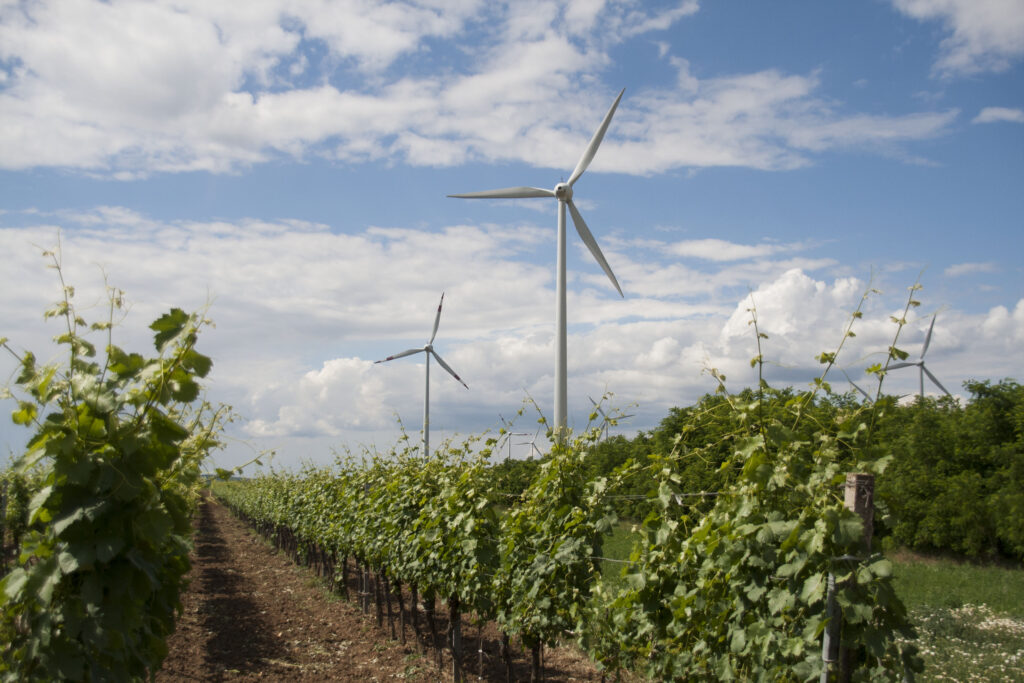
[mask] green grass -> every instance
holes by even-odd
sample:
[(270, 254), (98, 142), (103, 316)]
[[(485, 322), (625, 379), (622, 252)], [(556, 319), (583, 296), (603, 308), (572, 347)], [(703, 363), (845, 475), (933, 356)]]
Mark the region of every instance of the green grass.
[(929, 681), (1024, 681), (1024, 569), (977, 565), (947, 560), (936, 560), (898, 554), (893, 557), (896, 591), (903, 601), (918, 632), (917, 644), (925, 663), (925, 671), (920, 680)]
[(895, 586), (898, 594), (908, 608), (927, 607), (959, 608), (965, 605), (987, 605), (999, 614), (1024, 620), (1024, 569), (977, 565), (949, 560), (938, 560), (896, 553), (890, 557), (894, 564)]

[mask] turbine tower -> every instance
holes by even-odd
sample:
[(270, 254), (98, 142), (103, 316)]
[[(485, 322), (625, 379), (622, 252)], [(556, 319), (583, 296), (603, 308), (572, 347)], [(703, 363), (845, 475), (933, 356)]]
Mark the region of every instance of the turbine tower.
[(442, 293), (438, 307), (430, 339), (424, 347), (410, 349), (375, 362), (381, 363), (423, 352), (426, 356), (425, 369), (425, 389), (423, 423), (423, 452), (424, 458), (429, 457), (429, 398), (430, 376), (430, 358), (432, 354), (441, 367), (468, 389), (467, 385), (441, 357), (433, 348), (433, 343), (437, 333), (442, 309), (444, 293)]
[(952, 396), (939, 381), (932, 372), (927, 369), (924, 363), (924, 358), (929, 347), (937, 313), (934, 315), (927, 333), (919, 360), (911, 362), (900, 362), (888, 366), (889, 370), (897, 369), (905, 367), (916, 366), (919, 368), (919, 395), (922, 400), (924, 396), (924, 377), (926, 374), (932, 382), (948, 396)]
[(567, 333), (566, 310), (566, 207), (571, 215), (578, 234), (621, 296), (622, 290), (596, 241), (572, 200), (573, 186), (593, 160), (607, 130), (616, 109), (624, 93), (624, 88), (616, 98), (584, 151), (568, 181), (557, 184), (553, 190), (534, 187), (520, 186), (486, 191), (448, 195), (455, 198), (479, 199), (484, 198), (554, 198), (558, 199), (557, 228), (556, 306), (556, 335), (554, 403), (554, 434), (556, 442), (561, 442), (565, 435), (567, 427)]

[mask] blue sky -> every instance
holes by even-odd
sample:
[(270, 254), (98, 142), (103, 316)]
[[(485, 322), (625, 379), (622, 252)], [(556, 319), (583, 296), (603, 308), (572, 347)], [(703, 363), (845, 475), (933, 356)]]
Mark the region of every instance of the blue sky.
[[(689, 404), (715, 387), (705, 368), (719, 368), (736, 391), (754, 380), (747, 361), (756, 353), (746, 310), (756, 304), (772, 382), (805, 386), (817, 371), (814, 355), (838, 343), (847, 317), (868, 287), (878, 288), (839, 363), (856, 379), (887, 347), (909, 286), (920, 276), (922, 301), (901, 340), (916, 359), (932, 316), (938, 315), (927, 364), (952, 393), (963, 395), (963, 380), (1019, 377), (1024, 363), (1024, 224), (1024, 2), (1020, 0), (872, 0), (856, 3), (647, 2), (602, 0), (486, 2), (476, 0), (173, 2), (0, 1), (0, 334), (47, 359), (55, 330), (40, 314), (60, 289), (38, 252), (61, 241), (64, 267), (87, 316), (101, 316), (104, 279), (126, 291), (133, 309), (118, 331), (121, 346), (143, 348), (147, 323), (168, 307), (209, 308), (216, 325), (200, 343), (215, 361), (207, 396), (233, 405), (240, 416), (218, 465), (236, 465), (253, 449), (276, 449), (278, 464), (331, 460), (333, 450), (394, 443), (396, 415), (415, 433), (422, 412), (422, 356), (376, 365), (372, 361), (427, 341), (440, 292), (446, 297), (436, 348), (469, 384), (469, 391), (439, 371), (431, 374), (432, 441), (494, 427), (529, 395), (551, 416), (555, 207), (551, 200), (457, 200), (446, 194), (521, 185), (550, 188), (567, 177), (620, 88), (627, 89), (594, 162), (575, 187), (575, 200), (626, 293), (622, 300), (569, 228), (569, 425), (584, 427), (592, 398), (611, 391), (610, 404), (635, 415), (618, 430), (652, 429), (671, 406)], [(911, 367), (885, 380), (891, 393), (915, 392), (918, 375)], [(0, 429), (3, 453), (18, 451), (28, 432), (5, 423)], [(516, 431), (536, 431), (531, 416)]]

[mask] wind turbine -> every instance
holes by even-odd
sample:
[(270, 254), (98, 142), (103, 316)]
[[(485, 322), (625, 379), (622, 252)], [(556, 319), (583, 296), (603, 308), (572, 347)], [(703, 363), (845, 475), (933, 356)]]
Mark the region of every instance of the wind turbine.
[(919, 368), (920, 398), (924, 398), (924, 377), (926, 374), (932, 382), (948, 396), (952, 396), (933, 374), (925, 367), (924, 360), (925, 355), (929, 347), (937, 313), (934, 315), (927, 333), (919, 360), (911, 362), (900, 362), (888, 366), (889, 370), (897, 369), (905, 367), (916, 366)]
[[(609, 435), (609, 426), (611, 423), (611, 419), (603, 410), (600, 404), (591, 397), (589, 395), (588, 398), (594, 406), (595, 410), (602, 416), (602, 423), (601, 430), (604, 435), (604, 439), (607, 439)], [(633, 414), (627, 414), (623, 415), (616, 415), (615, 418), (616, 421), (636, 416)]]
[(510, 431), (513, 426), (511, 422), (510, 424), (499, 412), (499, 417), (503, 425), (505, 432), (503, 440), (499, 440), (494, 451), (499, 452), (502, 447), (507, 444), (508, 453), (506, 460), (510, 460), (511, 456), (511, 450), (512, 446), (511, 437), (516, 436), (529, 436), (529, 433), (523, 432), (514, 432)]
[(441, 357), (433, 348), (433, 343), (437, 333), (443, 304), (444, 293), (442, 293), (438, 307), (430, 339), (424, 347), (410, 349), (375, 362), (381, 363), (423, 352), (426, 356), (425, 369), (425, 390), (423, 422), (423, 454), (425, 459), (429, 454), (429, 399), (430, 377), (430, 358), (432, 354), (442, 368), (468, 389), (467, 385)]
[(486, 191), (448, 195), (449, 197), (473, 199), (486, 198), (556, 198), (558, 202), (557, 223), (556, 310), (556, 336), (554, 404), (554, 433), (556, 441), (560, 442), (565, 434), (567, 426), (567, 349), (566, 304), (566, 210), (567, 206), (578, 234), (621, 296), (622, 290), (591, 232), (573, 202), (573, 186), (593, 160), (607, 130), (616, 109), (624, 93), (624, 88), (616, 98), (584, 151), (568, 181), (558, 183), (553, 190), (534, 187), (520, 186)]
[(537, 438), (538, 440), (540, 433), (541, 429), (539, 427), (532, 440), (523, 442), (516, 444), (517, 445), (529, 445), (531, 448), (530, 456), (535, 452), (539, 458), (543, 458), (544, 454), (536, 444)]

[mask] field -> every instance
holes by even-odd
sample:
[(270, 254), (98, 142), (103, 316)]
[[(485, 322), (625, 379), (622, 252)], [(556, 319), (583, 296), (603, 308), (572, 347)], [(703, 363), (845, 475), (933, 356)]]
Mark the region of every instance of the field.
[[(420, 651), (411, 638), (404, 646), (349, 602), (330, 594), (310, 570), (297, 567), (229, 515), (220, 505), (205, 506), (199, 519), (191, 586), (184, 598), (185, 612), (170, 643), (171, 652), (157, 680), (167, 682), (206, 680), (445, 680), (433, 654)], [(1024, 570), (980, 565), (895, 553), (896, 587), (919, 631), (919, 644), (926, 663), (924, 681), (1024, 681)], [(599, 675), (581, 656), (565, 648), (546, 657), (547, 680), (599, 680)], [(631, 534), (628, 526), (618, 525), (604, 552), (613, 559), (628, 556)], [(606, 562), (606, 576), (618, 575), (622, 564)], [(516, 673), (526, 677), (525, 660), (520, 652)], [(484, 680), (500, 678), (492, 667)], [(497, 658), (484, 648), (488, 664)]]
[[(384, 680), (435, 681), (450, 679), (438, 668), (436, 652), (420, 647), (409, 627), (407, 642), (403, 644), (379, 627), (373, 614), (364, 615), (356, 605), (331, 592), (310, 569), (296, 566), (216, 502), (202, 505), (196, 524), (196, 540), (189, 588), (183, 596), (184, 612), (168, 644), (169, 654), (155, 680), (161, 683), (200, 681), (364, 681)], [(601, 677), (579, 652), (565, 649), (545, 654), (546, 681), (598, 681)], [(499, 662), (493, 641), (484, 641), (484, 680), (498, 680), (495, 668)], [(472, 679), (477, 677), (476, 629), (467, 627), (465, 633), (473, 636), (473, 651), (465, 669)], [(513, 651), (516, 679), (528, 677), (527, 659), (515, 647)], [(445, 670), (451, 661), (445, 656)]]

